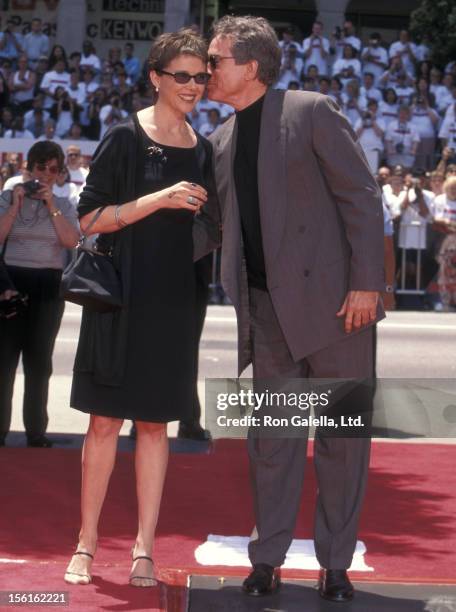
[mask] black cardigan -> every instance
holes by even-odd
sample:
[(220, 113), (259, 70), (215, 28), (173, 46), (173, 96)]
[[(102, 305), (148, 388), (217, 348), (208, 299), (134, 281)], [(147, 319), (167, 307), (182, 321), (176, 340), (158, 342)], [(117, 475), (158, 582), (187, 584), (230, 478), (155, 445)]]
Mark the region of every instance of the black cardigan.
[[(120, 309), (106, 313), (98, 313), (84, 308), (82, 318), (79, 342), (73, 371), (91, 373), (95, 383), (113, 386), (120, 386), (126, 366), (128, 319), (132, 256), (132, 226), (128, 226), (114, 233), (101, 235), (98, 240), (101, 248), (113, 245), (114, 264), (120, 275), (125, 305)], [(110, 129), (95, 151), (86, 183), (80, 197), (78, 210), (81, 217), (90, 210), (103, 205), (114, 205), (126, 203), (136, 198), (135, 180), (137, 171), (136, 162), (143, 159), (142, 141), (137, 118), (133, 116)], [(195, 259), (202, 257), (220, 244), (219, 211), (212, 169), (212, 150), (210, 142), (198, 135), (203, 145), (202, 150), (205, 183), (209, 194), (209, 201), (195, 220)]]

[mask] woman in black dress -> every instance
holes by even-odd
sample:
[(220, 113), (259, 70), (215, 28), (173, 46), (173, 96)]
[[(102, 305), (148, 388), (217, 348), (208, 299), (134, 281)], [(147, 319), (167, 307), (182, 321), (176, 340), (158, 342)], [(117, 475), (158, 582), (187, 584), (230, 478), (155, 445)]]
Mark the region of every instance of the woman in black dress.
[(208, 80), (205, 42), (191, 30), (181, 30), (177, 33), (161, 35), (154, 44), (149, 57), (152, 81), (158, 93), (158, 102), (110, 129), (96, 151), (78, 209), (83, 232), (100, 206), (107, 206), (89, 233), (99, 233), (99, 248), (113, 247), (114, 261), (120, 271), (124, 304), (121, 310), (103, 314), (84, 309), (73, 380), (71, 406), (90, 414), (90, 423), (83, 450), (82, 499), (82, 522), (78, 545), (65, 574), (66, 582), (85, 585), (91, 581), (91, 563), (96, 549), (98, 520), (115, 460), (117, 438), (124, 419), (133, 419), (138, 429), (135, 460), (139, 514), (138, 532), (134, 549), (130, 584), (134, 586), (152, 586), (156, 584), (151, 556), (168, 456), (166, 422), (186, 419), (190, 410), (194, 375), (195, 296), (192, 235), (196, 214), (199, 225), (208, 217), (207, 208), (212, 201), (210, 144), (195, 133), (185, 118), (201, 98)]

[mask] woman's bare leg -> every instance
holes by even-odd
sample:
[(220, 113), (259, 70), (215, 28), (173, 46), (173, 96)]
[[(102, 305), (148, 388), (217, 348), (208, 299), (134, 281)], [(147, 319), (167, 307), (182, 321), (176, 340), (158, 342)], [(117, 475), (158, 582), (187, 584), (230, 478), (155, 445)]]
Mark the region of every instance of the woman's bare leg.
[[(136, 421), (137, 436), (135, 462), (138, 505), (138, 533), (132, 557), (143, 556), (152, 557), (152, 551), (168, 460), (168, 447), (167, 428), (166, 424)], [(155, 585), (153, 565), (148, 559), (140, 559), (133, 564), (129, 582), (134, 586), (142, 586), (146, 587)], [(141, 576), (142, 578), (131, 579), (133, 576)]]
[[(105, 497), (110, 477), (114, 466), (119, 432), (124, 420), (114, 418), (91, 415), (88, 431), (84, 442), (82, 454), (81, 525), (77, 550), (87, 552), (93, 555), (96, 551), (98, 523), (100, 514)], [(65, 580), (74, 584), (87, 584), (90, 580), (92, 559), (85, 555), (73, 555), (65, 575)]]

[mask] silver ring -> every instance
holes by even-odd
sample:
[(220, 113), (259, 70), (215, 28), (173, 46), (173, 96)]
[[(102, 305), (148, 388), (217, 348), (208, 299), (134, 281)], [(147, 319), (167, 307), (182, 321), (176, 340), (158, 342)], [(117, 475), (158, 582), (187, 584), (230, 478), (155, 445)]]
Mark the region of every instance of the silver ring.
[(187, 202), (190, 204), (195, 204), (197, 199), (192, 196), (188, 196), (187, 198)]

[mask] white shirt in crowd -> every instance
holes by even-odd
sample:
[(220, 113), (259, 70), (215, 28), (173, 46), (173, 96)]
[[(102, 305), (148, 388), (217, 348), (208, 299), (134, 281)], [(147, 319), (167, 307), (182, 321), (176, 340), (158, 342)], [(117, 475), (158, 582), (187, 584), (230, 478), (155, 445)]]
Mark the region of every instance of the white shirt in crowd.
[[(376, 134), (376, 133), (372, 127), (365, 127), (359, 137), (359, 141), (361, 145), (365, 151), (373, 151), (371, 150), (383, 151), (384, 146), (383, 143), (383, 137)], [(377, 117), (375, 121), (378, 127), (385, 133), (386, 129), (386, 124), (382, 119)], [(355, 124), (354, 128), (356, 132), (362, 127), (363, 123), (363, 119), (360, 118)]]
[(336, 61), (343, 57), (344, 46), (348, 44), (350, 45), (359, 53), (361, 49), (361, 41), (358, 37), (354, 36), (350, 36), (346, 37), (343, 37), (335, 41), (335, 57)]
[(83, 167), (81, 167), (76, 169), (72, 169), (68, 168), (72, 184), (74, 184), (77, 190), (78, 194), (81, 192), (85, 184), (89, 170)]
[(407, 190), (404, 186), (397, 196), (392, 190), (391, 185), (388, 184), (383, 187), (382, 193), (384, 198), (393, 218), (393, 219), (397, 217), (401, 214), (401, 208), (407, 194)]
[(396, 56), (400, 55), (402, 59), (402, 63), (405, 70), (413, 76), (415, 75), (415, 66), (413, 58), (409, 52), (403, 53), (408, 45), (413, 55), (416, 57), (416, 45), (411, 42), (405, 44), (400, 41), (395, 41), (397, 42), (392, 43), (389, 50), (389, 57), (390, 59)]
[(99, 58), (94, 54), (90, 54), (89, 56), (84, 56), (82, 53), (80, 65), (82, 69), (83, 66), (89, 66), (93, 68), (98, 72), (101, 68), (101, 63)]
[(355, 77), (361, 78), (361, 64), (359, 60), (355, 58), (351, 59), (344, 59), (342, 58), (335, 61), (332, 68), (332, 75), (341, 75), (342, 72), (347, 69), (352, 68), (354, 77), (345, 77), (339, 76), (344, 84)]
[[(101, 125), (100, 134), (100, 139), (102, 139), (109, 128), (119, 122), (120, 120), (115, 119), (109, 123), (106, 123), (106, 120), (113, 108), (112, 105), (109, 104), (104, 106), (100, 109), (99, 117)], [(128, 117), (128, 113), (124, 110), (121, 110), (120, 113), (122, 118)]]
[(433, 205), (434, 193), (424, 190), (422, 192), (424, 201), (429, 211), (428, 217), (424, 217), (419, 214), (419, 206), (417, 202), (416, 194), (414, 189), (409, 189), (408, 194), (409, 204), (406, 209), (402, 212), (399, 230), (399, 238), (398, 242), (399, 248), (425, 250), (427, 246), (426, 236), (427, 232), (426, 227), (428, 223), (432, 222), (434, 209)]
[(375, 87), (370, 87), (368, 90), (366, 87), (362, 86), (360, 90), (361, 95), (367, 99), (367, 100), (372, 99), (376, 100), (380, 104), (383, 100), (383, 96), (381, 90)]
[[(426, 108), (418, 106), (414, 106), (412, 111), (411, 116), (410, 122), (419, 134), (421, 138), (433, 138), (436, 134), (436, 130), (432, 121)], [(439, 118), (437, 113), (434, 109), (429, 109), (430, 113), (436, 118)]]
[(358, 108), (354, 107), (351, 107), (351, 99), (347, 94), (343, 93), (342, 95), (343, 105), (342, 111), (349, 120), (353, 128), (356, 123), (361, 117), (361, 113), (365, 112), (367, 105), (367, 101), (364, 97), (360, 95), (356, 101)]
[(207, 122), (206, 122), (199, 127), (198, 132), (203, 136), (206, 138), (212, 134), (219, 126), (221, 124), (214, 124)]
[(66, 135), (69, 131), (73, 122), (72, 112), (68, 111), (61, 111), (57, 120), (55, 128), (55, 132), (57, 136), (64, 139)]
[(415, 90), (413, 87), (406, 85), (407, 86), (394, 85), (393, 88), (397, 95), (399, 104), (404, 104), (408, 105), (410, 103), (411, 97), (415, 92)]
[(384, 120), (387, 128), (391, 122), (398, 119), (398, 111), (399, 105), (396, 103), (391, 104), (384, 102), (380, 102), (379, 107), (378, 113), (380, 117)]
[(33, 133), (28, 130), (29, 129), (18, 130), (8, 129), (10, 130), (6, 130), (4, 134), (4, 138), (15, 138), (20, 139), (29, 138), (33, 139), (34, 137)]
[[(45, 73), (42, 80), (40, 87), (42, 89), (49, 89), (52, 95), (54, 93), (56, 88), (60, 86), (66, 89), (70, 82), (70, 74), (66, 72), (59, 73), (53, 70)], [(44, 104), (44, 108), (48, 109), (51, 108), (55, 101), (52, 97), (46, 96)]]
[(422, 43), (421, 44), (417, 44), (415, 45), (416, 55), (417, 60), (421, 62), (422, 61), (428, 60), (430, 56), (430, 48), (426, 45)]
[(56, 182), (53, 187), (53, 194), (58, 197), (62, 198), (66, 198), (75, 207), (77, 207), (79, 199), (79, 192), (75, 184), (71, 182), (65, 182), (62, 186), (58, 186)]
[(290, 46), (291, 45), (295, 46), (297, 50), (297, 53), (300, 54), (302, 53), (302, 47), (300, 43), (294, 40), (288, 41), (286, 42), (282, 40), (278, 42), (282, 50), (282, 53), (284, 56)]
[(309, 37), (303, 40), (303, 54), (311, 48), (311, 54), (305, 61), (305, 71), (311, 65), (317, 66), (320, 76), (328, 75), (328, 57), (323, 58), (321, 54), (321, 48), (328, 53), (330, 49), (330, 43), (328, 39), (324, 37), (319, 37), (315, 38)]
[(295, 81), (300, 82), (301, 73), (305, 64), (301, 58), (296, 58), (293, 64), (292, 69), (288, 69), (281, 74), (281, 76), (277, 82), (275, 88), (284, 90), (288, 89), (289, 82)]
[(447, 146), (452, 149), (456, 151), (456, 118), (450, 116), (447, 118), (445, 118), (441, 126), (438, 134), (439, 138), (447, 140)]
[(434, 204), (434, 215), (437, 220), (444, 220), (456, 222), (456, 200), (450, 200), (447, 195), (444, 193), (435, 197)]
[(73, 99), (79, 106), (83, 106), (86, 100), (86, 87), (84, 83), (80, 83), (73, 89), (70, 84), (66, 87), (66, 91), (67, 91), (71, 99)]
[[(412, 126), (410, 122), (404, 123), (399, 123), (399, 120), (393, 120), (388, 126), (386, 131), (385, 140), (392, 143), (393, 153), (388, 152), (388, 164), (393, 166), (400, 164), (410, 168), (413, 165), (415, 156), (412, 152), (415, 143), (420, 142), (420, 136), (416, 129)], [(402, 145), (402, 151), (398, 152), (396, 149), (397, 145)]]
[[(19, 90), (12, 93), (12, 98), (14, 102), (19, 103), (28, 101), (34, 99), (34, 84), (32, 87), (26, 90)], [(20, 85), (24, 85), (24, 81), (19, 80), (19, 71), (14, 73), (13, 79), (13, 83), (15, 86)], [(27, 82), (30, 77), (31, 71), (27, 70), (24, 75), (25, 82)]]
[(385, 48), (379, 46), (378, 48), (371, 47), (367, 47), (363, 49), (361, 56), (363, 63), (362, 69), (363, 73), (369, 72), (374, 75), (374, 81), (375, 85), (378, 85), (378, 81), (384, 72), (385, 68), (369, 61), (366, 61), (365, 58), (370, 55), (374, 57), (378, 61), (382, 62), (386, 67), (388, 64), (388, 54)]

